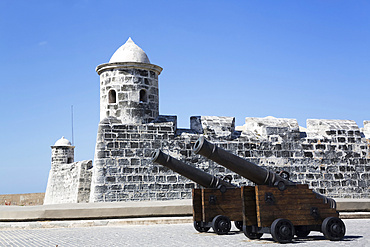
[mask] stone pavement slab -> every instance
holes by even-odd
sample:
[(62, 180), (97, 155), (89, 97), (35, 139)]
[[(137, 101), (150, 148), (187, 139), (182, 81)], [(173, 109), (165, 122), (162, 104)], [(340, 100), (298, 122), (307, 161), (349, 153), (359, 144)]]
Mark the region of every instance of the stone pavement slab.
[(38, 221), (16, 222), (0, 222), (0, 230), (23, 229), (30, 229), (43, 228), (47, 229), (54, 228), (71, 228), (82, 227), (105, 226), (114, 226), (137, 225), (142, 225), (165, 224), (173, 224), (192, 223), (194, 219), (190, 216), (185, 217), (151, 217), (137, 218), (115, 219), (108, 219), (86, 220), (75, 220), (53, 221)]
[[(140, 225), (128, 226), (102, 226), (75, 228), (42, 229), (20, 230), (0, 230), (0, 246), (56, 246), (60, 247), (79, 246), (138, 246), (142, 247), (149, 246), (201, 246), (272, 246), (283, 246), (280, 244), (274, 243), (270, 235), (266, 234), (259, 240), (250, 240), (245, 237), (244, 234), (239, 232), (233, 227), (231, 233), (227, 235), (217, 235), (211, 232), (207, 233), (199, 233), (195, 231), (191, 223), (185, 224)], [(294, 243), (283, 245), (300, 247), (313, 246), (328, 247), (353, 246), (360, 247), (370, 246), (370, 235), (368, 232), (370, 228), (370, 219), (364, 219), (358, 220), (348, 219), (344, 221), (346, 225), (347, 231), (346, 235), (343, 241), (332, 242), (325, 239), (321, 233), (314, 232), (304, 239), (294, 239)]]

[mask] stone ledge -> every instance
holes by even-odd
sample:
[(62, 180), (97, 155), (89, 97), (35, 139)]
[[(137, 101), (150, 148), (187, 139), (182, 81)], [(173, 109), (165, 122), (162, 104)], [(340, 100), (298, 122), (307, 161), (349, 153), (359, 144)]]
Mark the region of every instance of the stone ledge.
[(191, 200), (175, 200), (171, 201), (151, 201), (129, 202), (90, 203), (66, 204), (58, 204), (22, 207), (18, 206), (0, 206), (0, 221), (27, 221), (50, 220), (64, 220), (87, 219), (101, 219), (124, 218), (150, 217), (181, 216), (187, 216), (192, 215), (192, 204)]
[(370, 199), (349, 199), (340, 198), (335, 200), (337, 203), (337, 210), (341, 212), (370, 212)]
[[(192, 200), (186, 200), (158, 201), (119, 202), (99, 203), (58, 204), (34, 206), (0, 206), (0, 222), (42, 221), (78, 220), (119, 219), (139, 218), (146, 222), (149, 217), (160, 217), (162, 218), (169, 217), (190, 216), (192, 215)], [(337, 203), (337, 207), (340, 212), (341, 217), (364, 217), (368, 219), (370, 210), (370, 199), (336, 199)], [(36, 224), (38, 222), (32, 222)]]
[[(183, 217), (159, 217), (137, 218), (117, 219), (83, 220), (78, 220), (38, 221), (34, 222), (30, 221), (22, 222), (0, 222), (0, 230), (7, 230), (30, 229), (39, 229), (62, 228), (91, 227), (100, 226), (119, 226), (142, 225), (171, 224), (190, 224), (193, 222), (193, 218), (190, 216), (185, 216)], [(341, 219), (370, 219), (370, 212), (353, 212), (351, 213), (341, 213), (340, 216)]]
[(370, 212), (340, 212), (340, 218), (343, 219), (370, 219)]

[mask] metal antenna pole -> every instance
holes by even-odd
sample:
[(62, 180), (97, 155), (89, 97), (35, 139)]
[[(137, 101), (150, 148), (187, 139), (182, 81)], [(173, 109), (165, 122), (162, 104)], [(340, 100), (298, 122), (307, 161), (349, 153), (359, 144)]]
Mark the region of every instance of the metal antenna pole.
[(72, 146), (74, 143), (74, 139), (73, 124), (73, 105), (71, 105), (71, 123), (72, 127), (71, 125), (72, 129), (71, 127), (72, 131)]

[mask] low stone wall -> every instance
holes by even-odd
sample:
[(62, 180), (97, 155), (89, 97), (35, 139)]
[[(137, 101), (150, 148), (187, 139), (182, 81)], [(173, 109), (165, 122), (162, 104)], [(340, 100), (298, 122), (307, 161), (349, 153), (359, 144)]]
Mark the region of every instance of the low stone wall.
[(29, 193), (25, 194), (10, 194), (0, 195), (0, 205), (27, 206), (42, 205), (44, 201), (45, 193)]

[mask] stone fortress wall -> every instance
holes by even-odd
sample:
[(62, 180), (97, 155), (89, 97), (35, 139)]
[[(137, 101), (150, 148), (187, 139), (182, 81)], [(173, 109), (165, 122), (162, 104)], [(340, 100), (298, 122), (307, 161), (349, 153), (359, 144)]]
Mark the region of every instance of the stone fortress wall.
[(221, 176), (231, 175), (236, 185), (251, 185), (251, 182), (215, 163), (191, 152), (193, 146), (200, 135), (204, 135), (208, 140), (233, 153), (269, 170), (278, 171), (285, 170), (291, 174), (291, 180), (307, 184), (317, 192), (330, 197), (339, 198), (370, 198), (370, 157), (369, 153), (370, 121), (364, 121), (364, 128), (360, 129), (354, 121), (342, 120), (308, 119), (306, 129), (298, 126), (297, 120), (271, 117), (261, 118), (247, 117), (243, 126), (235, 127), (235, 118), (229, 117), (195, 116), (190, 118), (190, 129), (177, 129), (177, 117), (159, 115), (159, 93), (158, 81), (162, 68), (151, 63), (145, 52), (130, 39), (113, 54), (109, 63), (98, 65), (96, 70), (100, 77), (100, 117), (93, 165), (90, 161), (74, 162), (74, 148), (69, 141), (63, 138), (57, 141), (52, 148), (52, 163), (45, 198), (45, 204), (75, 202), (109, 202), (133, 200), (166, 200), (191, 198), (191, 190), (196, 184), (164, 167), (151, 163), (151, 153), (157, 148), (174, 157), (214, 175)]
[(252, 184), (238, 175), (219, 165), (198, 155), (192, 154), (192, 147), (200, 135), (204, 135), (208, 140), (233, 153), (269, 170), (278, 171), (282, 170), (290, 172), (291, 180), (307, 184), (316, 191), (327, 196), (337, 198), (370, 198), (370, 175), (369, 136), (365, 136), (370, 127), (370, 123), (365, 120), (362, 132), (355, 122), (350, 120), (335, 120), (313, 119), (307, 120), (307, 129), (301, 129), (295, 119), (271, 118), (247, 118), (244, 126), (235, 128), (235, 119), (231, 117), (212, 117), (208, 116), (192, 117), (190, 129), (177, 129), (176, 116), (159, 116), (154, 123), (135, 125), (122, 124), (118, 119), (111, 117), (102, 121), (99, 126), (93, 172), (90, 202), (137, 200), (162, 200), (191, 198), (191, 191), (196, 185), (187, 179), (159, 165), (152, 164), (150, 160), (151, 152), (158, 148), (178, 159), (202, 169), (211, 174), (220, 176), (231, 175), (235, 184), (240, 185)]

